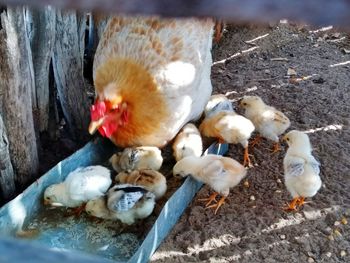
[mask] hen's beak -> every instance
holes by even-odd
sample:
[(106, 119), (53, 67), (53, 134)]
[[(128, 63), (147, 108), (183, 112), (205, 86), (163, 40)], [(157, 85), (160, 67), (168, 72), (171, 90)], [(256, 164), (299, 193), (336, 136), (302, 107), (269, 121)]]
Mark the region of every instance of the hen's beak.
[(88, 130), (91, 135), (95, 133), (99, 127), (103, 124), (104, 118), (102, 118), (96, 121), (91, 121), (89, 126)]

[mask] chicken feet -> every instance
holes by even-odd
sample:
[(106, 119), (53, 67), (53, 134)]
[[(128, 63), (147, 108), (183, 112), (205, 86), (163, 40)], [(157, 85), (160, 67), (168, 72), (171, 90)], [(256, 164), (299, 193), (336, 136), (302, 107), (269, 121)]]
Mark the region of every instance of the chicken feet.
[(85, 203), (80, 206), (72, 209), (72, 211), (67, 213), (66, 216), (67, 217), (73, 216), (78, 217), (81, 215), (81, 214), (85, 209), (86, 204)]
[(305, 204), (305, 197), (295, 197), (289, 204), (288, 206), (284, 207), (284, 210), (287, 211), (296, 211), (298, 207), (299, 208)]
[(205, 208), (206, 207), (210, 206), (213, 202), (216, 203), (217, 203), (216, 198), (216, 196), (219, 194), (215, 192), (211, 194), (208, 198), (198, 199), (198, 201), (203, 202), (208, 202), (205, 204)]
[(260, 144), (262, 140), (262, 137), (259, 135), (258, 135), (251, 141), (250, 146), (252, 148), (256, 147), (255, 146)]
[(244, 150), (244, 157), (243, 166), (247, 167), (251, 167), (253, 166), (250, 159), (248, 149), (248, 148), (247, 146)]
[(215, 204), (210, 205), (205, 208), (209, 208), (207, 209), (211, 208), (215, 209), (214, 214), (217, 214), (217, 212), (219, 209), (225, 202), (226, 197), (222, 196), (224, 197), (220, 197), (222, 198)]
[[(219, 194), (216, 192), (215, 192), (208, 197), (209, 198), (198, 199), (198, 201), (202, 201), (207, 202), (205, 205), (206, 209), (210, 209), (211, 208), (215, 209), (214, 214), (217, 214), (217, 212), (219, 209), (225, 202), (226, 197), (221, 197), (221, 198), (217, 203), (216, 198)], [(211, 204), (214, 202), (216, 204)]]
[(272, 153), (276, 153), (280, 151), (281, 151), (280, 143), (279, 142), (275, 142), (277, 143), (274, 143), (272, 151)]

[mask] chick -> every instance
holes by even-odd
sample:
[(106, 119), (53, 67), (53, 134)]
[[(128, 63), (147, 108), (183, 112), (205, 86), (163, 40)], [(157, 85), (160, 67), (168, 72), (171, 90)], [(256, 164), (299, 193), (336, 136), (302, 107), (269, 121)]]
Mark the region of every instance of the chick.
[(233, 111), (220, 111), (205, 118), (201, 124), (199, 128), (201, 133), (205, 136), (218, 138), (219, 142), (222, 143), (226, 142), (236, 144), (240, 143), (244, 148), (244, 157), (243, 166), (252, 166), (248, 150), (249, 139), (255, 128), (252, 122), (248, 119), (240, 115)]
[(260, 136), (251, 144), (254, 146), (261, 138), (261, 136), (274, 142), (273, 152), (276, 152), (280, 150), (279, 141), (279, 136), (287, 130), (290, 125), (290, 120), (281, 112), (275, 109), (274, 107), (266, 105), (260, 97), (256, 96), (244, 96), (240, 103), (240, 105), (245, 111), (244, 115), (253, 122), (253, 123)]
[(150, 169), (155, 170), (159, 170), (162, 164), (163, 160), (160, 150), (156, 147), (146, 146), (141, 146), (143, 147), (125, 148), (122, 152), (114, 154), (109, 160), (113, 167), (116, 172), (126, 171), (129, 170)]
[[(86, 202), (92, 199), (95, 199), (101, 196), (103, 196), (110, 186), (112, 182), (110, 172), (110, 170), (102, 166), (96, 165), (98, 166), (90, 166), (82, 168), (81, 167), (68, 174), (68, 175), (64, 182), (57, 184), (52, 185), (47, 188), (44, 193), (44, 204), (49, 205), (56, 206), (77, 207), (81, 206)], [(77, 212), (80, 212), (79, 208)]]
[[(176, 164), (173, 168), (173, 176), (179, 175), (183, 177), (189, 175), (193, 176), (197, 180), (209, 185), (215, 192), (208, 198), (199, 200), (202, 201), (206, 201), (206, 207), (215, 209), (215, 215), (224, 202), (229, 193), (229, 189), (239, 184), (242, 179), (246, 176), (247, 170), (239, 163), (231, 158), (221, 156), (219, 155), (210, 154), (200, 157), (190, 156), (183, 159), (176, 163)], [(217, 203), (216, 198), (217, 195), (221, 195), (221, 198)], [(212, 204), (214, 202), (217, 204)]]
[(147, 169), (142, 170), (137, 170), (129, 172), (120, 172), (115, 178), (115, 182), (118, 184), (128, 184), (136, 186), (142, 186), (148, 191), (153, 193), (157, 199), (161, 198), (165, 193), (167, 189), (166, 179), (164, 175), (159, 172), (153, 170)]
[(293, 199), (287, 208), (287, 210), (295, 210), (297, 206), (303, 206), (305, 197), (312, 197), (317, 193), (321, 186), (322, 182), (319, 175), (320, 171), (320, 163), (312, 156), (312, 147), (308, 136), (304, 133), (296, 130), (292, 130), (285, 135), (283, 139), (286, 141), (289, 147), (283, 161), (284, 169), (284, 174), (285, 184)]
[(205, 117), (209, 117), (212, 115), (222, 111), (233, 111), (232, 103), (229, 101), (227, 97), (221, 94), (215, 94), (217, 95), (212, 95), (207, 103), (205, 108), (204, 111)]
[(106, 195), (93, 200), (88, 201), (86, 204), (85, 208), (85, 212), (90, 215), (99, 218), (113, 220), (117, 220), (118, 218), (116, 213), (114, 213), (107, 208), (107, 195)]
[(115, 185), (108, 191), (107, 208), (122, 222), (129, 225), (134, 224), (137, 219), (143, 219), (149, 216), (153, 211), (155, 204), (155, 195), (144, 188), (144, 187), (127, 184), (121, 185)]
[(196, 156), (198, 157), (202, 155), (203, 147), (202, 138), (199, 131), (198, 130), (194, 124), (188, 123), (182, 129), (178, 134), (176, 137), (172, 146), (173, 150), (173, 154), (175, 158), (176, 161), (178, 161), (185, 157), (190, 156)]

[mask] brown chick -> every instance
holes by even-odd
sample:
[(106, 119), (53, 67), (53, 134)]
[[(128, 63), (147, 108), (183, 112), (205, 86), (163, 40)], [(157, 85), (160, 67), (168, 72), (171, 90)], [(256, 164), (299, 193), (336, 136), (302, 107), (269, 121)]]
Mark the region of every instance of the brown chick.
[(129, 172), (120, 172), (115, 178), (115, 182), (118, 184), (129, 184), (143, 187), (148, 191), (153, 193), (157, 199), (161, 198), (165, 193), (167, 189), (166, 179), (163, 174), (154, 170), (146, 169), (142, 170), (137, 170)]
[[(229, 193), (229, 189), (239, 184), (242, 179), (246, 176), (247, 170), (237, 161), (231, 158), (221, 156), (219, 155), (209, 154), (201, 157), (190, 156), (183, 159), (176, 163), (176, 164), (173, 168), (173, 172), (174, 176), (179, 175), (183, 177), (190, 175), (196, 179), (210, 186), (215, 192), (208, 198), (200, 200), (202, 201), (206, 201), (206, 208), (215, 208), (215, 215), (219, 208), (224, 204), (225, 200)], [(217, 203), (216, 198), (217, 195), (221, 195), (221, 198)]]

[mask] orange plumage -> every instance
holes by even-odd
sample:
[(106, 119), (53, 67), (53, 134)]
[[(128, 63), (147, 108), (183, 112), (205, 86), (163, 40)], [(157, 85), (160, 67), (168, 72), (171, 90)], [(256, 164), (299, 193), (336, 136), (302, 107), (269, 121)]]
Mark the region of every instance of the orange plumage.
[(88, 131), (93, 134), (98, 128), (102, 135), (108, 137), (116, 144), (123, 147), (148, 145), (161, 147), (174, 138), (183, 125), (200, 116), (211, 93), (210, 69), (212, 60), (210, 51), (211, 45), (213, 23), (212, 19), (161, 19), (153, 17), (146, 18), (142, 17), (133, 18), (129, 17), (114, 17), (109, 20), (96, 52), (94, 62), (94, 81), (96, 92), (96, 101), (92, 109), (92, 120)]

